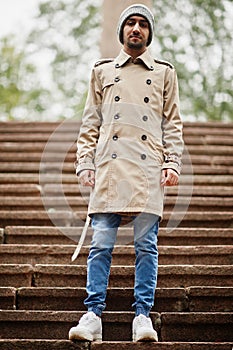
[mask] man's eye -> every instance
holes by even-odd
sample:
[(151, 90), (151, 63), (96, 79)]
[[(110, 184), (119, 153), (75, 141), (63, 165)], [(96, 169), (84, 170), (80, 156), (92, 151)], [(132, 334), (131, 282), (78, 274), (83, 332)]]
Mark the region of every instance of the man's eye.
[(148, 27), (148, 26), (147, 22), (142, 22), (141, 21), (140, 26), (144, 28)]

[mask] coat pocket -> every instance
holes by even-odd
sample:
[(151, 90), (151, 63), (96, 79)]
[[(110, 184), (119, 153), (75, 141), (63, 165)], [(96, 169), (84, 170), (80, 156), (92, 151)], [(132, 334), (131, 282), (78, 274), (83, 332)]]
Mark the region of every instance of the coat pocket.
[(102, 86), (102, 91), (104, 91), (114, 85), (114, 82), (112, 81), (105, 81), (103, 85)]

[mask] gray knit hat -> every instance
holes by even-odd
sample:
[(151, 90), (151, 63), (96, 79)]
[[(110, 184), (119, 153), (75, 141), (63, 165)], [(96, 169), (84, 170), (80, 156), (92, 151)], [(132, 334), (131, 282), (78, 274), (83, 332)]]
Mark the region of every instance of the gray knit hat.
[(154, 17), (152, 13), (148, 7), (142, 4), (133, 4), (125, 9), (121, 14), (119, 20), (118, 24), (117, 33), (119, 37), (120, 42), (123, 44), (123, 30), (125, 22), (129, 16), (138, 15), (145, 17), (149, 24), (149, 36), (147, 44), (147, 46), (149, 46), (151, 42), (153, 37), (154, 27)]

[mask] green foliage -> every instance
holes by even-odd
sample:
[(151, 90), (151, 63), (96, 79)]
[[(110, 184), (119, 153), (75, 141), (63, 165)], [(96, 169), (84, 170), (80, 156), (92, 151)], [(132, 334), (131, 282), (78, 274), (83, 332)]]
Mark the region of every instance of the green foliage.
[(233, 121), (233, 96), (232, 83), (233, 77), (231, 49), (233, 45), (233, 24), (232, 20), (233, 8), (232, 1), (198, 0), (177, 0), (172, 3), (167, 0), (154, 0), (153, 2), (156, 19), (156, 33), (155, 46), (153, 49), (154, 55), (158, 56), (158, 54), (164, 59), (170, 61), (175, 65), (179, 78), (182, 114), (188, 117), (193, 115), (196, 119), (204, 120)]
[[(31, 32), (23, 49), (18, 49), (18, 45), (10, 39), (3, 39), (0, 44), (0, 119), (18, 119), (22, 118), (54, 120), (60, 118), (70, 118), (79, 116), (84, 106), (86, 94), (91, 68), (100, 55), (99, 48), (99, 42), (101, 27), (101, 10), (102, 0), (54, 0), (41, 3), (39, 7), (35, 28)], [(153, 10), (156, 20), (156, 26), (155, 39), (150, 47), (154, 57), (161, 58), (169, 61), (175, 65), (179, 78), (182, 114), (186, 119), (232, 121), (233, 91), (232, 87), (233, 75), (232, 63), (233, 27), (232, 17), (233, 11), (233, 4), (231, 0), (176, 0), (172, 2), (168, 0), (153, 0)], [(46, 67), (41, 70), (44, 61), (49, 62)]]
[(89, 78), (89, 73), (94, 62), (99, 55), (99, 43), (98, 39), (101, 28), (100, 23), (101, 18), (100, 11), (100, 2), (96, 0), (97, 6), (93, 0), (81, 1), (83, 0), (65, 1), (55, 0), (40, 4), (38, 19), (38, 26), (33, 30), (28, 39), (28, 43), (33, 45), (34, 54), (41, 56), (46, 49), (50, 56), (51, 78), (53, 85), (53, 94), (52, 99), (48, 102), (57, 106), (58, 113), (60, 117), (67, 118), (76, 117), (84, 105), (84, 98), (86, 91)]
[(27, 63), (24, 51), (16, 49), (13, 43), (13, 37), (6, 37), (1, 40), (0, 45), (0, 116), (1, 120), (22, 119), (27, 118), (29, 112), (35, 114), (35, 110), (42, 111), (43, 107), (40, 102), (40, 98), (44, 92), (44, 91), (39, 88), (36, 83), (36, 68), (31, 63)]

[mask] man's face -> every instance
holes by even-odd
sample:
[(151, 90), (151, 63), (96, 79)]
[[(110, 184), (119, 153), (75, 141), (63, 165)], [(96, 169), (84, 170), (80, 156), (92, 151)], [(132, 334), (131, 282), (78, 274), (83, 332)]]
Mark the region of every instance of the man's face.
[(125, 44), (128, 48), (135, 49), (141, 49), (145, 47), (148, 41), (149, 35), (149, 24), (147, 20), (144, 17), (140, 16), (130, 16), (126, 21), (123, 30), (123, 34), (124, 46)]

